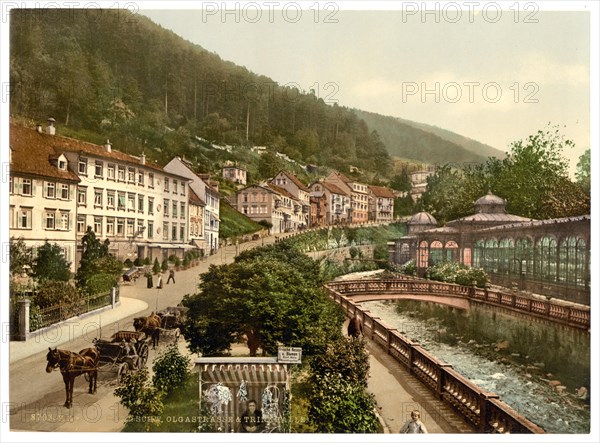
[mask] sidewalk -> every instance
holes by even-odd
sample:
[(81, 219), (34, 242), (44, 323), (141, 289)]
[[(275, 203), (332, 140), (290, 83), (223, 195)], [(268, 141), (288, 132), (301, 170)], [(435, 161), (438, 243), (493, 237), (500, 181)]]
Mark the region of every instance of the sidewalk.
[(49, 347), (56, 347), (82, 336), (88, 337), (90, 342), (93, 338), (107, 335), (106, 331), (101, 335), (103, 325), (106, 326), (144, 310), (148, 308), (147, 303), (136, 299), (121, 297), (118, 305), (113, 309), (109, 306), (97, 311), (73, 318), (59, 324), (54, 325), (44, 330), (39, 335), (30, 337), (27, 341), (10, 341), (10, 362), (12, 363), (44, 351)]
[[(421, 420), (430, 434), (445, 433), (474, 433), (473, 429), (445, 403), (435, 397), (429, 389), (412, 375), (400, 364), (387, 354), (375, 343), (370, 340), (366, 339), (369, 356), (370, 370), (367, 390), (375, 396), (378, 408), (378, 412), (386, 428), (384, 433), (398, 433), (403, 424), (410, 418), (410, 412), (415, 409), (421, 412)], [(348, 319), (346, 319), (343, 331), (347, 330)]]

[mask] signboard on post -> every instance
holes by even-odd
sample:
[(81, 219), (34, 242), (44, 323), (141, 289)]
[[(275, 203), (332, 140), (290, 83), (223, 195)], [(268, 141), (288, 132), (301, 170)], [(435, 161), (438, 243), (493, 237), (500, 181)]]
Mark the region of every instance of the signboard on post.
[(278, 357), (277, 359), (278, 363), (297, 364), (301, 364), (302, 352), (302, 348), (298, 347), (278, 347)]

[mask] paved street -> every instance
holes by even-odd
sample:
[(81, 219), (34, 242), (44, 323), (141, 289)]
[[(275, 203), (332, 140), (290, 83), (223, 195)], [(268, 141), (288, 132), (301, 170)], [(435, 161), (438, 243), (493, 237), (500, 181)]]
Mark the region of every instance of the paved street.
[[(231, 262), (237, 253), (257, 245), (273, 243), (274, 237), (225, 248), (203, 261), (199, 265), (175, 274), (176, 284), (164, 285), (163, 289), (147, 289), (145, 277), (134, 283), (124, 283), (121, 288), (121, 305), (113, 310), (106, 310), (99, 314), (80, 319), (57, 332), (24, 342), (10, 342), (11, 359), (10, 372), (11, 430), (75, 432), (80, 431), (94, 431), (117, 432), (122, 428), (127, 411), (122, 408), (112, 393), (115, 386), (109, 375), (100, 375), (97, 395), (87, 394), (87, 383), (81, 378), (76, 379), (74, 393), (74, 408), (68, 410), (62, 407), (65, 395), (63, 382), (58, 372), (47, 374), (45, 370), (45, 356), (49, 345), (77, 351), (91, 345), (91, 340), (99, 335), (105, 338), (122, 329), (132, 329), (133, 318), (177, 304), (185, 294), (196, 293), (199, 282), (199, 274), (207, 271), (209, 266)], [(433, 397), (426, 388), (371, 342), (369, 346), (371, 369), (369, 389), (377, 399), (380, 413), (389, 431), (395, 433), (408, 417), (412, 408), (421, 410), (423, 421), (431, 433), (447, 433), (470, 432), (470, 428), (447, 407)], [(152, 350), (149, 359), (149, 367), (156, 353)], [(242, 347), (236, 347), (235, 353), (245, 352)], [(166, 274), (162, 280), (166, 284)]]

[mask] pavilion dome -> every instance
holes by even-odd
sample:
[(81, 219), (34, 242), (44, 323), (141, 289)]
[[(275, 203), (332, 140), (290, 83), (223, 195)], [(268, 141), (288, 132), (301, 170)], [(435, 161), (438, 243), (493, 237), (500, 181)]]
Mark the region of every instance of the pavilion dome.
[(437, 221), (430, 213), (426, 212), (420, 212), (412, 216), (409, 222), (410, 225), (428, 225), (437, 226)]
[(475, 209), (477, 213), (506, 213), (506, 200), (500, 197), (495, 195), (490, 191), (488, 191), (488, 194), (478, 199), (475, 203)]

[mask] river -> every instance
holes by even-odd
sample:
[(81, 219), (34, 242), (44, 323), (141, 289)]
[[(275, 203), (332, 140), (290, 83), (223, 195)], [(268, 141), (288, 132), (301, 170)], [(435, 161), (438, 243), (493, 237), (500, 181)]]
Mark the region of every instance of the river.
[[(472, 339), (465, 343), (458, 337), (451, 337), (451, 331), (441, 318), (420, 319), (416, 312), (405, 311), (398, 308), (400, 302), (382, 301), (360, 303), (363, 307), (412, 340), (416, 341), (435, 356), (449, 364), (453, 365), (454, 369), (484, 389), (497, 394), (506, 403), (549, 433), (590, 433), (590, 417), (589, 402), (577, 398), (571, 387), (563, 392), (558, 392), (549, 382), (552, 375), (539, 368), (544, 366), (542, 362), (521, 363), (508, 354), (508, 358), (493, 352), (495, 343), (480, 343)], [(568, 367), (569, 361), (563, 362)]]

